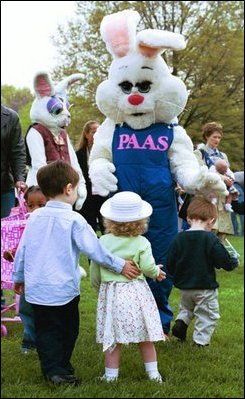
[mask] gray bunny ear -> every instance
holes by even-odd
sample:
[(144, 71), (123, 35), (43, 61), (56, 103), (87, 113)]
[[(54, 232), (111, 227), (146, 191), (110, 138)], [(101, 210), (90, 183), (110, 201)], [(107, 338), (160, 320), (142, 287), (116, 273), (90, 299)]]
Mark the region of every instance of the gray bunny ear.
[(55, 94), (58, 95), (65, 96), (66, 94), (66, 92), (69, 86), (79, 80), (84, 78), (84, 76), (82, 74), (78, 73), (77, 74), (73, 74), (65, 78), (59, 83), (55, 86)]
[(54, 88), (50, 75), (46, 72), (39, 72), (35, 75), (34, 80), (34, 90), (36, 94), (37, 98), (41, 98), (46, 96), (50, 96), (54, 95)]
[(163, 31), (155, 29), (148, 29), (142, 31), (138, 33), (136, 38), (138, 51), (143, 55), (150, 58), (162, 53), (167, 49), (171, 49), (177, 51), (185, 49), (186, 43), (183, 35), (176, 33), (167, 31)]

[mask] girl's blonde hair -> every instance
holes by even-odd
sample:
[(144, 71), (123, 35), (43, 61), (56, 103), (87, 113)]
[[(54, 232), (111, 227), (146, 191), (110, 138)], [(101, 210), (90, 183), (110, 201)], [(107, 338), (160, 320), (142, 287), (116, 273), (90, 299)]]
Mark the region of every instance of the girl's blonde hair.
[(125, 236), (127, 237), (132, 236), (134, 237), (142, 234), (146, 232), (148, 227), (148, 218), (142, 219), (138, 221), (128, 222), (116, 222), (109, 219), (104, 218), (103, 220), (105, 228), (105, 232), (107, 233), (111, 233), (116, 236)]
[(80, 141), (78, 145), (77, 150), (79, 150), (84, 147), (87, 147), (88, 145), (87, 139), (85, 135), (90, 131), (92, 125), (97, 124), (99, 125), (99, 122), (94, 120), (88, 120), (83, 127), (82, 133), (81, 134)]

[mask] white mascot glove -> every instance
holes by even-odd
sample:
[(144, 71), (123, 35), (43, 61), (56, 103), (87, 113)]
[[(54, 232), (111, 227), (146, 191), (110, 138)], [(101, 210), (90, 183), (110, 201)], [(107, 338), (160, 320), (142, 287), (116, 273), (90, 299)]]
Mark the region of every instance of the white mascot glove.
[(105, 159), (99, 158), (92, 162), (89, 169), (89, 175), (92, 182), (93, 188), (97, 195), (103, 196), (107, 196), (111, 192), (117, 191), (117, 179), (114, 175), (115, 167), (112, 163)]
[(80, 182), (78, 188), (78, 198), (75, 204), (75, 208), (76, 210), (80, 210), (82, 207), (85, 201), (87, 196), (87, 192), (86, 187), (84, 182)]
[(207, 196), (212, 193), (214, 193), (217, 195), (225, 196), (228, 195), (228, 191), (226, 186), (219, 175), (217, 173), (209, 172), (207, 167), (203, 165), (200, 169), (199, 179), (199, 183), (197, 187), (196, 188), (196, 192), (204, 195)]

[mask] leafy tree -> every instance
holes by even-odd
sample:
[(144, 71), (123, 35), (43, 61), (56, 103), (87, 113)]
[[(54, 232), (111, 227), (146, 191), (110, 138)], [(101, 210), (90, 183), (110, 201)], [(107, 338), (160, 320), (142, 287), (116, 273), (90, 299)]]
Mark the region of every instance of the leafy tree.
[(20, 120), (21, 124), (22, 130), (23, 135), (25, 135), (28, 129), (28, 128), (31, 124), (32, 123), (30, 119), (30, 112), (31, 106), (33, 101), (30, 101), (22, 107), (20, 108), (19, 113)]
[(78, 96), (74, 96), (72, 102), (73, 106), (70, 111), (71, 113), (71, 123), (68, 129), (71, 140), (73, 144), (74, 148), (76, 148), (80, 141), (81, 133), (83, 129), (83, 125), (89, 120), (95, 120), (102, 124), (104, 117), (100, 112), (96, 106), (90, 103), (86, 97)]
[[(141, 18), (139, 29), (150, 28), (163, 29), (181, 33), (187, 38), (187, 49), (178, 53), (169, 51), (164, 53), (164, 57), (173, 74), (179, 76), (185, 83), (189, 91), (189, 99), (185, 110), (179, 118), (181, 124), (185, 127), (195, 144), (201, 140), (201, 125), (209, 121), (215, 120), (224, 124), (225, 138), (222, 143), (224, 151), (228, 152), (233, 168), (238, 169), (242, 167), (243, 141), (243, 34), (243, 2), (239, 1), (122, 1), (99, 1), (87, 2), (77, 1), (76, 19), (69, 22), (67, 28), (60, 26), (57, 37), (53, 40), (60, 50), (60, 62), (54, 72), (54, 78), (60, 77), (76, 72), (81, 72), (84, 76), (78, 98), (74, 97), (80, 110), (78, 114), (82, 125), (88, 118), (89, 114), (95, 115), (92, 119), (101, 117), (95, 106), (95, 94), (98, 84), (106, 78), (111, 57), (107, 51), (99, 33), (100, 23), (104, 15), (128, 8), (135, 9), (140, 13)], [(78, 123), (74, 121), (74, 136), (79, 136)], [(230, 144), (236, 143), (236, 147)]]
[(34, 99), (34, 97), (28, 88), (19, 89), (9, 85), (3, 85), (1, 88), (1, 103), (13, 109), (18, 112), (21, 124), (22, 130), (24, 136), (28, 128), (31, 123), (30, 118), (30, 114), (29, 116), (31, 106)]
[(18, 89), (13, 86), (9, 85), (5, 85), (1, 86), (1, 103), (13, 109), (17, 112), (24, 106), (28, 103), (32, 102), (34, 98), (29, 89), (27, 88)]

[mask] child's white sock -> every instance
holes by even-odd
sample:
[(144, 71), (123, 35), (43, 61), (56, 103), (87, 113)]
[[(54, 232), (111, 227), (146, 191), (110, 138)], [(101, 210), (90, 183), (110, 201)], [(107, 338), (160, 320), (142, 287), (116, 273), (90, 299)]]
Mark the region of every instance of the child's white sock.
[(157, 361), (153, 362), (150, 362), (144, 363), (146, 372), (147, 373), (150, 380), (155, 380), (159, 382), (162, 382), (162, 378), (158, 370), (157, 363)]
[(116, 381), (118, 377), (119, 373), (119, 368), (109, 368), (105, 367), (105, 373), (103, 377), (103, 379), (109, 382), (110, 381)]
[(80, 270), (79, 268), (81, 279), (84, 278), (88, 277), (87, 276), (87, 273), (83, 267), (79, 266)]

